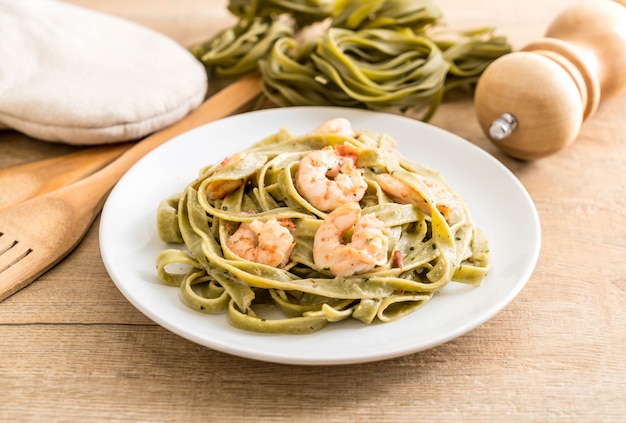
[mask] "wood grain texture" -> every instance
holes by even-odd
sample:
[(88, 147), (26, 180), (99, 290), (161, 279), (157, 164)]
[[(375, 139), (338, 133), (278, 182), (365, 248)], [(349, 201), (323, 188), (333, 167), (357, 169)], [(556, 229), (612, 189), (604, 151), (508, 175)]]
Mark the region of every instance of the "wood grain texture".
[[(191, 343), (151, 322), (125, 300), (106, 273), (99, 254), (97, 222), (71, 255), (24, 290), (0, 303), (0, 383), (3, 399), (0, 403), (0, 421), (156, 421), (393, 422), (437, 421), (576, 422), (585, 421), (624, 422), (626, 407), (626, 93), (604, 102), (594, 117), (586, 123), (574, 143), (556, 155), (530, 163), (507, 158), (486, 140), (477, 123), (471, 99), (459, 97), (448, 100), (431, 123), (464, 137), (494, 155), (520, 179), (537, 205), (543, 229), (542, 252), (535, 272), (519, 296), (491, 320), (466, 335), (431, 350), (383, 362), (337, 367), (302, 367), (264, 363), (226, 355)], [(518, 46), (541, 36), (551, 18), (573, 0), (519, 2), (438, 0), (451, 26), (495, 25)], [(176, 2), (139, 0), (134, 2), (77, 0), (72, 2), (117, 14), (168, 33), (183, 43), (203, 35), (200, 29), (207, 16), (223, 16), (222, 2), (187, 0)], [(69, 152), (77, 148), (36, 141), (10, 131), (0, 132), (0, 168)]]

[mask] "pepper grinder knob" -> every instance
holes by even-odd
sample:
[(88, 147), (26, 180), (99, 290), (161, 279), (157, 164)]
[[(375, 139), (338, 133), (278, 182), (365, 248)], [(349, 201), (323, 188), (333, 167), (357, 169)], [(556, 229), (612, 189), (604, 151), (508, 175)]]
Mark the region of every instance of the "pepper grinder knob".
[(501, 57), (492, 63), (484, 72), (477, 84), (474, 101), (478, 120), (487, 137), (506, 154), (524, 160), (538, 159), (555, 153), (573, 142), (577, 136), (583, 123), (596, 112), (601, 99), (607, 98), (616, 94), (626, 87), (626, 6), (610, 0), (594, 0), (574, 4), (561, 13), (548, 28), (544, 38), (529, 44), (520, 50)]

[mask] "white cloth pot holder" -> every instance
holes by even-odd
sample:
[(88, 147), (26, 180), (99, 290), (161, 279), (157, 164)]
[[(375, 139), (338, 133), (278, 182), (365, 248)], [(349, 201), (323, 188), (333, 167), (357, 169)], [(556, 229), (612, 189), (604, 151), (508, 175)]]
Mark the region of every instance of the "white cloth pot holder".
[(207, 91), (207, 75), (203, 65), (181, 45), (163, 35), (134, 23), (102, 13), (89, 10), (55, 0), (0, 0), (0, 127), (11, 128), (38, 139), (73, 144), (90, 144), (109, 143), (137, 139), (177, 121), (194, 109), (203, 101)]

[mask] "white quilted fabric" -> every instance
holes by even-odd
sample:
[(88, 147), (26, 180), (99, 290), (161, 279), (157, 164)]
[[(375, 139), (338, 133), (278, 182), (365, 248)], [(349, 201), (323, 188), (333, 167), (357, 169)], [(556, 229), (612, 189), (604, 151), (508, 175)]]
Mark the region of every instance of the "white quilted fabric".
[(54, 0), (0, 0), (0, 124), (39, 139), (74, 144), (91, 144), (110, 143), (140, 138), (180, 119), (198, 106), (204, 99), (207, 89), (207, 77), (203, 65), (178, 43), (159, 33), (126, 20)]

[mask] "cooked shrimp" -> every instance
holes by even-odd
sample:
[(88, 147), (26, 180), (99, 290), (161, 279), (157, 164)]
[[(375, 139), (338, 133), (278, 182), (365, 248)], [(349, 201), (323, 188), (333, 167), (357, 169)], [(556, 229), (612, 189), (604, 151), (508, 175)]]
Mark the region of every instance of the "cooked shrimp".
[[(323, 211), (330, 211), (348, 202), (360, 201), (366, 192), (367, 186), (362, 170), (356, 167), (355, 163), (356, 159), (354, 152), (347, 149), (336, 149), (332, 147), (327, 147), (321, 150), (316, 150), (309, 153), (300, 160), (299, 166), (296, 176), (296, 187), (299, 193), (316, 208)], [(343, 156), (340, 151), (348, 152)]]
[[(388, 249), (388, 231), (384, 222), (376, 218), (373, 214), (361, 215), (361, 208), (357, 202), (350, 202), (339, 207), (329, 214), (315, 234), (313, 252), (315, 265), (321, 268), (327, 269), (336, 276), (350, 276), (367, 272), (371, 270), (376, 266), (384, 265), (387, 261)], [(352, 235), (349, 242), (344, 242), (345, 234), (352, 229)]]
[[(233, 180), (225, 179), (220, 180), (216, 180), (208, 183), (206, 189), (207, 199), (212, 200), (221, 199), (241, 186), (244, 180), (238, 179)], [(242, 160), (243, 160), (244, 153), (240, 152), (226, 158), (219, 164), (214, 173), (214, 175), (222, 171), (228, 166), (232, 165)]]
[[(431, 210), (428, 203), (421, 194), (412, 188), (403, 181), (391, 174), (380, 174), (375, 176), (382, 189), (396, 201), (405, 204), (412, 204), (416, 206), (426, 214), (431, 216)], [(425, 178), (421, 178), (422, 182), (431, 190), (436, 202), (435, 206), (447, 221), (450, 219), (453, 207), (449, 194), (440, 187), (435, 185), (433, 182)]]
[(241, 223), (239, 227), (227, 240), (227, 246), (233, 253), (242, 258), (259, 263), (275, 267), (284, 267), (289, 260), (295, 244), (293, 236), (287, 227), (273, 217), (265, 221), (257, 220)]
[(334, 134), (343, 135), (351, 137), (355, 137), (356, 133), (352, 127), (350, 121), (344, 118), (335, 118), (337, 119), (332, 119), (321, 125), (309, 133), (312, 134)]

